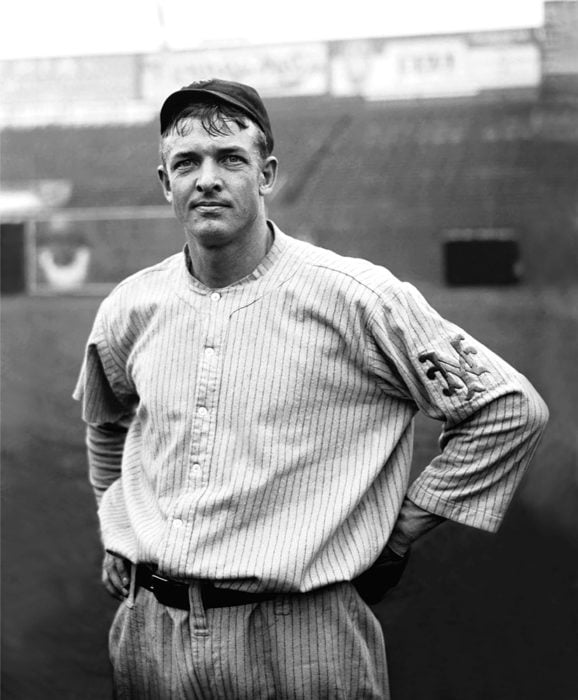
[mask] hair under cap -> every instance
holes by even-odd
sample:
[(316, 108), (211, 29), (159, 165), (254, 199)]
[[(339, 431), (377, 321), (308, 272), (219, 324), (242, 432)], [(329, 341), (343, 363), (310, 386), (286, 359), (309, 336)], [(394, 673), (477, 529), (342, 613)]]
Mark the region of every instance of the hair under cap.
[(242, 111), (261, 128), (265, 135), (268, 149), (272, 151), (274, 143), (271, 125), (268, 114), (260, 96), (254, 88), (240, 83), (218, 79), (212, 79), (194, 82), (169, 95), (163, 104), (160, 113), (160, 129), (162, 135), (181, 111), (187, 106), (196, 102), (207, 101), (207, 96), (214, 101), (220, 101), (236, 107)]

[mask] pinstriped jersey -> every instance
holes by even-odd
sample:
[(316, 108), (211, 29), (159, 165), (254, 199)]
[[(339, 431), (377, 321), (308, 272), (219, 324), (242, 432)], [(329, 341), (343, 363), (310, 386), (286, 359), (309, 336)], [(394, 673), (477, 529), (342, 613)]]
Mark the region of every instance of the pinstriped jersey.
[[(455, 521), (491, 531), (496, 529), (536, 446), (546, 420), (547, 408), (527, 380), (490, 350), (433, 310), (414, 287), (400, 281), (384, 268), (362, 260), (348, 258), (291, 238), (276, 228), (273, 247), (252, 274), (223, 289), (208, 289), (189, 273), (183, 252), (124, 280), (101, 304), (91, 333), (75, 396), (83, 402), (83, 419), (90, 424), (129, 423), (122, 459), (116, 471), (93, 475), (93, 483), (104, 483), (99, 515), (104, 547), (134, 561), (156, 563), (165, 574), (181, 578), (211, 578), (224, 587), (251, 590), (305, 591), (356, 576), (374, 561), (387, 541), (406, 495), (422, 508)], [(420, 410), (441, 422), (441, 452), (409, 487), (414, 415)]]

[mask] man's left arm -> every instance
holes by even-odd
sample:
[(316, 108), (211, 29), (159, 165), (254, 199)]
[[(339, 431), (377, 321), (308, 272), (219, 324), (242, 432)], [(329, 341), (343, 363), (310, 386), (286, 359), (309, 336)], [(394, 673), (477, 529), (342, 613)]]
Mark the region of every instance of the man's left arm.
[[(446, 425), (442, 437), (442, 452), (414, 483), (405, 499), (387, 546), (397, 555), (404, 556), (415, 541), (455, 514), (455, 519), (491, 532), (496, 530), (518, 483), (535, 450), (547, 421), (548, 413), (546, 406), (530, 385), (522, 377), (518, 391), (497, 398), (457, 425)], [(443, 468), (449, 485), (448, 471), (453, 467), (453, 489), (446, 498), (435, 493), (428, 484), (434, 483), (435, 492), (444, 482)], [(461, 500), (465, 509), (471, 508), (471, 512), (462, 514)], [(480, 483), (477, 475), (485, 473), (485, 479)], [(473, 505), (478, 497), (480, 506)]]
[[(416, 507), (434, 515), (491, 532), (497, 531), (515, 491), (532, 458), (547, 422), (548, 412), (546, 405), (528, 381), (499, 358), (491, 359), (491, 352), (477, 344), (481, 361), (485, 356), (492, 373), (502, 375), (492, 384), (492, 375), (486, 379), (488, 389), (480, 390), (477, 400), (449, 396), (446, 406), (444, 426), (440, 440), (441, 451), (414, 481), (406, 495), (412, 506), (406, 505), (399, 521), (395, 540), (402, 548), (404, 534), (412, 541), (429, 529), (427, 516), (420, 517)], [(434, 375), (430, 381), (438, 381)]]
[(375, 564), (387, 566), (397, 561), (402, 569), (412, 543), (447, 519), (488, 531), (497, 531), (515, 490), (531, 459), (547, 422), (548, 412), (546, 405), (527, 379), (498, 356), (454, 324), (441, 317), (412, 285), (396, 282), (377, 288), (378, 300), (368, 326), (377, 350), (371, 357), (375, 374), (384, 384), (384, 391), (394, 397), (413, 402), (420, 411), (444, 424), (440, 439), (440, 452), (410, 486), (385, 549)]
[(400, 552), (438, 522), (447, 519), (492, 532), (497, 530), (517, 486), (531, 460), (547, 422), (548, 412), (546, 405), (528, 380), (501, 358), (456, 325), (442, 318), (411, 285), (399, 284), (393, 298), (384, 296), (382, 305), (372, 317), (371, 330), (385, 360), (382, 371), (377, 360), (375, 366), (389, 382), (387, 386), (401, 397), (412, 401), (420, 411), (443, 424), (440, 440), (440, 452), (425, 468), (410, 487), (389, 545)]
[[(376, 604), (392, 586), (396, 585), (404, 571), (412, 544), (428, 532), (448, 519), (492, 532), (497, 530), (516, 487), (530, 460), (545, 426), (548, 414), (547, 409), (536, 392), (529, 387), (513, 394), (507, 393), (483, 406), (460, 422), (446, 422), (441, 440), (442, 451), (412, 484), (403, 502), (397, 519), (386, 546), (373, 566), (356, 580), (356, 587), (366, 602)], [(527, 382), (521, 377), (522, 386)]]

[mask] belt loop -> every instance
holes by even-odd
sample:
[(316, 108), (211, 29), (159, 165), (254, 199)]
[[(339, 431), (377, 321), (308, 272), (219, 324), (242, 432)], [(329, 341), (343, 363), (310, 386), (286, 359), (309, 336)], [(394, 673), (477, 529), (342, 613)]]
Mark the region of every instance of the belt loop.
[(202, 601), (201, 584), (199, 581), (191, 581), (189, 585), (190, 619), (194, 629), (194, 634), (197, 636), (207, 636), (209, 633), (206, 612)]
[(137, 568), (137, 564), (130, 561), (130, 577), (129, 594), (125, 601), (126, 606), (131, 609), (135, 607), (136, 588)]
[(277, 596), (274, 600), (274, 611), (275, 615), (281, 615), (286, 616), (291, 613), (291, 599), (292, 599), (290, 594), (283, 594)]

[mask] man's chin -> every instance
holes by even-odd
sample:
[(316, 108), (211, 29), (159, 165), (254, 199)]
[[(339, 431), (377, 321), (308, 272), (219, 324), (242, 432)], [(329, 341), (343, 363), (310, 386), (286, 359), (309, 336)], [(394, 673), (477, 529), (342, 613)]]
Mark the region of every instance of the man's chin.
[(213, 247), (221, 247), (227, 244), (231, 239), (231, 234), (228, 228), (221, 225), (217, 222), (209, 222), (200, 225), (196, 225), (188, 230), (188, 235), (190, 239), (199, 243), (204, 247), (210, 248)]

